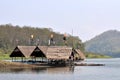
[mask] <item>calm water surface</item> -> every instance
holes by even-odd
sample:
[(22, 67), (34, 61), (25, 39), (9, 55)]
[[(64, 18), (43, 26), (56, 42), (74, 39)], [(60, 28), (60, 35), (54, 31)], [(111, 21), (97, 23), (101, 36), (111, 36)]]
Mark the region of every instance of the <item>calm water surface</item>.
[(120, 80), (120, 58), (116, 58), (114, 59), (88, 59), (84, 61), (87, 63), (101, 63), (106, 65), (104, 66), (84, 66), (68, 67), (64, 67), (48, 68), (20, 68), (22, 69), (18, 68), (14, 69), (15, 68), (7, 69), (9, 68), (4, 68), (0, 69), (0, 80)]

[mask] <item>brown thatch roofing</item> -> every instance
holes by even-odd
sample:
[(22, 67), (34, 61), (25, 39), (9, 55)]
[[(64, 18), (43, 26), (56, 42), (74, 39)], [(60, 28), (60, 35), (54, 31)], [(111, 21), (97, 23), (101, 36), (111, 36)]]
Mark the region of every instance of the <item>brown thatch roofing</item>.
[(70, 57), (72, 52), (72, 48), (71, 47), (61, 46), (37, 46), (36, 48), (31, 55), (31, 56), (40, 57), (46, 57), (48, 59), (58, 59), (56, 60), (65, 59), (69, 59), (69, 57)]
[(56, 60), (63, 59), (69, 59), (69, 57), (70, 57), (72, 52), (72, 48), (71, 47), (61, 46), (49, 46), (47, 49), (46, 53), (46, 57), (49, 59), (58, 59)]
[(38, 46), (39, 49), (46, 55), (48, 47), (49, 46)]
[(74, 49), (75, 51), (75, 53), (74, 53), (73, 49), (72, 48), (73, 47), (61, 46), (36, 46), (38, 47), (34, 46), (17, 46), (11, 54), (10, 57), (26, 57), (27, 58), (31, 56), (38, 57), (46, 57), (48, 59), (54, 59), (58, 60), (65, 59), (65, 60), (69, 59), (69, 58), (73, 53), (73, 56), (76, 52), (78, 55), (79, 53), (79, 55), (81, 59), (85, 59), (85, 56), (84, 55), (79, 49)]
[(82, 59), (85, 59), (85, 55), (82, 53), (80, 49), (75, 49), (75, 51), (80, 55), (78, 56)]
[[(81, 50), (78, 49), (72, 49), (72, 47), (67, 47), (67, 46), (38, 46), (38, 47), (43, 52), (43, 54), (45, 54), (47, 59), (58, 59), (59, 60), (59, 59), (69, 59), (69, 57), (76, 54), (78, 54), (78, 55), (80, 59), (85, 59), (85, 55), (82, 53)], [(75, 50), (73, 51), (73, 50)], [(72, 53), (73, 52), (73, 54)], [(74, 52), (75, 51), (75, 52)]]
[(39, 46), (35, 48), (33, 52), (32, 52), (30, 56), (37, 57), (46, 57), (47, 46)]
[(33, 52), (36, 47), (37, 46), (17, 46), (13, 51), (10, 56), (11, 57), (26, 57), (26, 58), (30, 57), (31, 53)]

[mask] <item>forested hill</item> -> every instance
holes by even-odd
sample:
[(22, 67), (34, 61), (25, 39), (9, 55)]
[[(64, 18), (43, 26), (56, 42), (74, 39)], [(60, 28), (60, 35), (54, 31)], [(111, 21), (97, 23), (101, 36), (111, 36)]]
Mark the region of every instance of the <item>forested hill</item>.
[(114, 30), (111, 30), (107, 31), (101, 34), (90, 40), (85, 43), (85, 49), (87, 52), (91, 52), (98, 53), (111, 56), (114, 57), (120, 57), (120, 31)]
[[(31, 35), (33, 35), (33, 45), (38, 45), (36, 44), (43, 45), (48, 45), (48, 40), (50, 39), (50, 35), (53, 34), (53, 40), (55, 41), (55, 45), (56, 45), (60, 46), (65, 45), (63, 39), (63, 34), (58, 33), (54, 32), (51, 28), (37, 28), (26, 26), (22, 27), (18, 26), (14, 26), (10, 24), (5, 24), (7, 25), (0, 25), (0, 49), (2, 49), (6, 50), (10, 48), (14, 48), (17, 45), (31, 45)], [(77, 47), (81, 46), (81, 40), (77, 37), (74, 36), (74, 37), (70, 35), (69, 36), (68, 34), (67, 39), (68, 46), (72, 46), (73, 44), (73, 40), (74, 42), (74, 47)]]

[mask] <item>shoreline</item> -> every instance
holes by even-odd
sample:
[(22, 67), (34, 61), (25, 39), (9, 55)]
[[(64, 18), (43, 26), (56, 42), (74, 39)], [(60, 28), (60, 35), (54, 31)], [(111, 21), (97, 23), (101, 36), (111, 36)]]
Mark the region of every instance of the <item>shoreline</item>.
[[(18, 62), (14, 62), (4, 61), (0, 61), (0, 68), (3, 67), (16, 68), (35, 68), (48, 67), (61, 67), (59, 66), (51, 66), (45, 63), (38, 63), (30, 64)], [(98, 64), (90, 63), (92, 64), (84, 63), (75, 63), (71, 66), (105, 66), (105, 64)]]
[(44, 66), (38, 66), (33, 64), (29, 64), (18, 62), (14, 62), (4, 61), (0, 61), (0, 67), (4, 67), (15, 68), (33, 68), (42, 67), (46, 67)]

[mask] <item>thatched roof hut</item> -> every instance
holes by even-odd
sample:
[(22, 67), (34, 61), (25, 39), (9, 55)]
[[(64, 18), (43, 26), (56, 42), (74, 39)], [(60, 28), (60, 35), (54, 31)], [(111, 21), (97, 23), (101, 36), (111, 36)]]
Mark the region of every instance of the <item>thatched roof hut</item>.
[(37, 46), (31, 54), (30, 56), (37, 57), (46, 57), (46, 52), (48, 47), (46, 46)]
[(47, 59), (52, 59), (59, 60), (63, 59), (66, 60), (70, 58), (68, 57), (70, 57), (72, 52), (72, 48), (71, 47), (61, 46), (50, 46), (47, 48), (46, 55)]
[(63, 59), (69, 59), (69, 57), (70, 57), (72, 52), (72, 48), (71, 47), (61, 46), (37, 46), (33, 52), (32, 52), (31, 56), (40, 57), (46, 57), (48, 59), (60, 60)]
[(46, 56), (47, 51), (49, 46), (37, 46)]
[(80, 49), (75, 49), (76, 53), (78, 54), (80, 59), (83, 60), (85, 59), (85, 56), (83, 52), (82, 53)]
[(56, 60), (68, 60), (72, 53), (72, 47), (62, 46), (37, 46), (33, 52), (32, 52), (31, 56), (40, 57), (46, 57), (47, 59)]
[[(10, 55), (10, 57), (25, 57), (26, 58), (33, 57), (37, 58), (35, 57), (44, 57), (50, 60), (69, 60), (71, 56), (72, 57), (75, 59), (77, 58), (76, 57), (78, 58), (77, 59), (83, 59), (84, 61), (85, 57), (84, 54), (78, 49), (72, 49), (72, 47), (62, 46), (17, 46)], [(76, 56), (76, 53), (78, 55)]]
[(31, 53), (33, 52), (36, 47), (37, 46), (17, 46), (10, 55), (10, 57), (26, 57), (26, 58), (30, 57)]
[[(44, 54), (47, 59), (51, 59), (60, 60), (62, 59), (67, 60), (72, 56), (75, 58), (83, 60), (85, 59), (85, 55), (80, 51), (82, 50), (76, 49), (71, 48), (73, 47), (61, 46), (39, 46), (36, 48), (40, 50), (39, 54)], [(76, 55), (77, 55), (77, 56), (76, 57)]]

